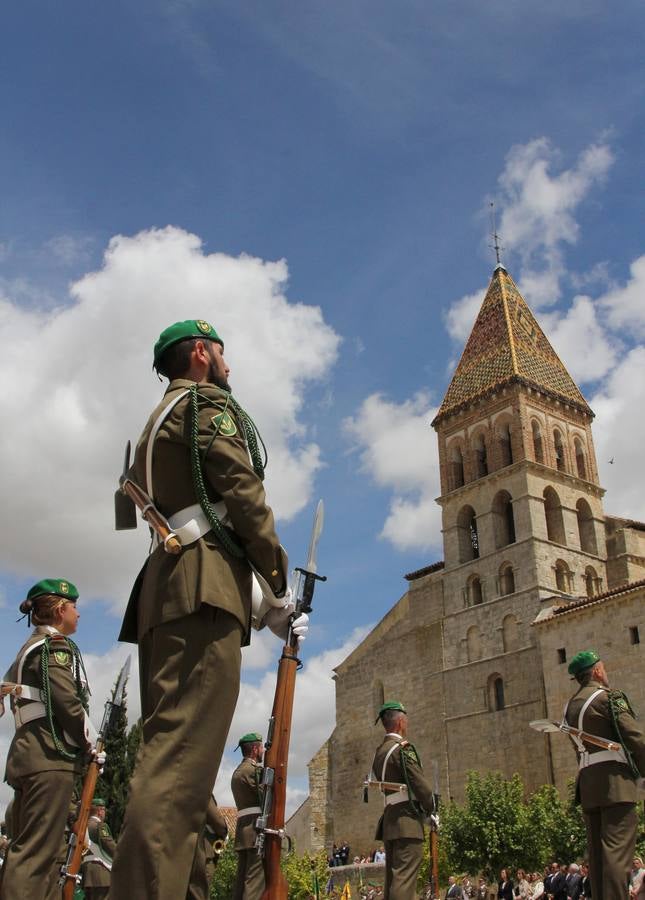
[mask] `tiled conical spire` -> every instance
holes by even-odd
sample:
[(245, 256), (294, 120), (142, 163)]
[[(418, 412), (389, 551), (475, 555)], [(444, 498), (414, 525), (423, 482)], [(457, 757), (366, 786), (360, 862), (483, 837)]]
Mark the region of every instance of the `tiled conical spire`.
[(481, 308), (434, 423), (447, 415), (502, 386), (513, 382), (522, 383), (570, 404), (593, 416), (593, 414), (580, 391), (546, 337), (512, 279), (500, 264), (494, 271)]

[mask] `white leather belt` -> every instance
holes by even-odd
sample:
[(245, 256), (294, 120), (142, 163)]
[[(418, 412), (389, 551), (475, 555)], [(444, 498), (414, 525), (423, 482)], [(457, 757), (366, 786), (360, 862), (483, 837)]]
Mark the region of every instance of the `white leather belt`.
[[(195, 542), (211, 530), (211, 526), (200, 504), (194, 504), (179, 511), (167, 518), (172, 530), (179, 540), (183, 547)], [(214, 512), (224, 525), (228, 525), (230, 521), (225, 503), (221, 500), (212, 505)]]
[(607, 750), (602, 750), (591, 753), (587, 751), (580, 754), (579, 765), (579, 770), (595, 764), (610, 762), (615, 762), (627, 764), (627, 758), (622, 746), (619, 751)]
[(384, 806), (392, 805), (408, 801), (408, 792), (407, 787), (395, 793), (388, 794), (384, 796)]
[(46, 717), (46, 711), (45, 704), (40, 701), (33, 701), (21, 707), (16, 706), (13, 711), (16, 729), (36, 719)]
[(241, 809), (237, 811), (237, 817), (241, 818), (248, 815), (257, 814), (261, 814), (262, 810), (258, 805), (253, 807), (249, 807)]

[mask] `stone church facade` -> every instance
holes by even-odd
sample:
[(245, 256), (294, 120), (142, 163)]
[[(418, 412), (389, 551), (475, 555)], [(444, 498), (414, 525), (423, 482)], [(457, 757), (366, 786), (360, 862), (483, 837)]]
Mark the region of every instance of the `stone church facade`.
[(520, 773), (529, 792), (548, 782), (563, 790), (574, 773), (574, 756), (566, 737), (541, 735), (527, 727), (532, 718), (559, 718), (571, 688), (565, 662), (581, 647), (594, 646), (606, 660), (611, 677), (645, 711), (645, 663), (640, 641), (645, 641), (645, 524), (605, 515), (591, 429), (593, 413), (505, 269), (497, 265), (478, 316), (433, 425), (439, 445), (444, 560), (407, 575), (408, 590), (364, 640), (336, 669), (336, 728), (309, 764), (310, 796), (287, 825), (300, 849), (321, 850), (342, 839), (362, 853), (373, 847), (373, 828), (381, 812), (378, 792), (364, 806), (361, 787), (383, 730), (373, 722), (383, 699), (400, 699), (409, 710), (410, 734), (429, 773), (437, 763), (441, 796), (462, 802), (468, 770)]

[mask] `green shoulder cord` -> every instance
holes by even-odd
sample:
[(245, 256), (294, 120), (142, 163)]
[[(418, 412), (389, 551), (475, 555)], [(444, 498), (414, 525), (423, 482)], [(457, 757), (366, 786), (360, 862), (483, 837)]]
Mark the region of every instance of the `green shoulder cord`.
[[(199, 448), (199, 403), (198, 386), (194, 383), (190, 389), (190, 399), (192, 416), (191, 429), (191, 465), (194, 488), (202, 510), (219, 541), (232, 556), (241, 559), (245, 557), (244, 549), (231, 531), (226, 528), (219, 517), (215, 512), (206, 490)], [(224, 408), (218, 424), (203, 455), (205, 458), (218, 433), (223, 417), (230, 405), (235, 412), (243, 430), (254, 470), (260, 479), (263, 480), (267, 459), (266, 449), (255, 423), (229, 393), (223, 392), (226, 398)], [(261, 456), (259, 446), (260, 443), (264, 452), (264, 460)]]
[[(49, 675), (49, 661), (51, 653), (51, 639), (49, 635), (45, 640), (41, 652), (41, 690), (49, 728), (57, 752), (65, 759), (72, 761), (77, 759), (81, 751), (71, 752), (66, 750), (56, 731), (54, 720)], [(77, 694), (85, 711), (89, 712), (88, 699), (88, 693), (81, 680), (81, 669), (86, 678), (84, 664), (78, 647), (69, 637), (67, 641), (72, 653), (72, 669), (76, 685)]]
[(620, 713), (627, 711), (636, 719), (635, 713), (626, 695), (621, 691), (613, 690), (608, 692), (608, 700), (611, 719), (616, 734), (626, 756), (628, 764), (634, 778), (641, 778), (641, 774), (635, 762), (631, 753), (627, 747), (620, 729), (619, 720)]
[(409, 779), (406, 757), (409, 751), (421, 768), (420, 758), (416, 749), (410, 742), (406, 746), (401, 748), (400, 757), (404, 783), (407, 787), (409, 800), (414, 812), (419, 818), (423, 818), (425, 814), (421, 805), (415, 797)]

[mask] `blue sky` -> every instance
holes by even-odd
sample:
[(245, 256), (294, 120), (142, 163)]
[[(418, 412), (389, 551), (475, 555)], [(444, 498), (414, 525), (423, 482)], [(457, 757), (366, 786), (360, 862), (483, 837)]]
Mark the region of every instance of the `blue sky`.
[[(100, 700), (126, 650), (115, 647), (119, 610), (145, 550), (144, 534), (113, 535), (109, 507), (125, 441), (136, 436), (161, 389), (149, 370), (152, 343), (165, 323), (192, 315), (207, 318), (224, 333), (235, 394), (259, 422), (270, 446), (270, 493), (292, 561), (303, 562), (315, 500), (323, 495), (328, 516), (318, 559), (329, 580), (317, 593), (294, 739), (294, 802), (302, 796), (304, 763), (333, 727), (332, 667), (405, 590), (402, 574), (442, 557), (435, 439), (428, 422), (442, 397), (493, 267), (487, 202), (494, 197), (506, 264), (597, 413), (595, 436), (608, 511), (641, 518), (644, 494), (636, 449), (644, 427), (629, 414), (643, 396), (645, 318), (643, 9), (641, 3), (469, 2), (221, 2), (141, 0), (137, 3), (6, 4), (0, 14), (0, 324), (5, 378), (2, 499), (7, 537), (0, 557), (1, 651), (8, 666), (25, 631), (14, 612), (26, 588), (43, 575), (63, 575), (78, 583), (84, 603), (78, 642), (90, 655)], [(263, 728), (271, 698), (271, 673), (279, 645), (263, 633), (247, 655), (236, 731)]]

